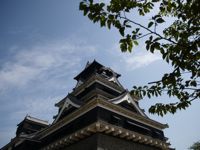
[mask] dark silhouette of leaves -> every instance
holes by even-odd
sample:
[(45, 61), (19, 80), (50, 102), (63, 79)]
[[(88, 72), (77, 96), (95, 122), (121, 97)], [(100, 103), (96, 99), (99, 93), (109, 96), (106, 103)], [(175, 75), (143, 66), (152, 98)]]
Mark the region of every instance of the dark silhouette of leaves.
[[(108, 3), (95, 2), (92, 0), (81, 0), (79, 9), (83, 11), (83, 15), (86, 16), (95, 23), (100, 23), (100, 27), (107, 27), (109, 30), (112, 26), (117, 29), (122, 37), (119, 42), (120, 46), (122, 52), (132, 52), (133, 47), (139, 45), (138, 40), (143, 38), (147, 39), (145, 42), (147, 51), (153, 53), (156, 51), (160, 53), (163, 60), (170, 64), (173, 68), (172, 72), (164, 74), (160, 80), (152, 82), (145, 86), (134, 87), (131, 93), (140, 97), (146, 96), (150, 98), (154, 96), (159, 96), (165, 93), (170, 97), (172, 96), (177, 98), (176, 102), (168, 104), (158, 103), (148, 109), (152, 113), (156, 113), (162, 116), (169, 112), (173, 114), (179, 109), (185, 109), (190, 106), (192, 101), (200, 99), (200, 47), (200, 3), (196, 0), (187, 0), (183, 1), (179, 0), (154, 0), (150, 1), (138, 0), (112, 0)], [(159, 9), (158, 13), (153, 15), (147, 24), (142, 24), (138, 22), (141, 20), (135, 20), (130, 14), (134, 12), (138, 14), (141, 18), (153, 10), (157, 4)], [(157, 27), (164, 24), (166, 19), (171, 17), (175, 21), (169, 26), (168, 26), (160, 32), (157, 31)]]

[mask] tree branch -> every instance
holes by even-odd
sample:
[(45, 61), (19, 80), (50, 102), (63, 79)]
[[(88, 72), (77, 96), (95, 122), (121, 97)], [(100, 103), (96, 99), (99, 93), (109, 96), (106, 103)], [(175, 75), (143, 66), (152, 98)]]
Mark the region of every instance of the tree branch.
[(184, 47), (186, 46), (184, 46), (179, 44), (179, 43), (176, 42), (170, 39), (166, 38), (162, 36), (156, 32), (153, 31), (146, 27), (142, 25), (141, 24), (129, 19), (129, 18), (121, 16), (119, 16), (120, 18), (128, 21), (138, 26), (139, 26), (144, 29), (148, 31), (152, 34), (154, 34), (162, 39), (163, 39), (176, 45), (180, 45), (181, 46)]
[(137, 40), (149, 35), (153, 33), (148, 33), (142, 36), (140, 36), (137, 38), (135, 39)]

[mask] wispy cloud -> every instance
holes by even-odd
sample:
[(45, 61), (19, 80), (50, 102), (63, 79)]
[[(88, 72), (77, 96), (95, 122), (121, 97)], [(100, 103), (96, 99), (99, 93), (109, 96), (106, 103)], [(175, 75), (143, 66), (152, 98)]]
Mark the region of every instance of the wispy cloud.
[[(5, 98), (1, 99), (0, 114), (1, 120), (4, 122), (8, 122), (8, 120), (12, 120), (12, 124), (7, 125), (8, 128), (2, 128), (1, 132), (6, 129), (7, 133), (9, 128), (15, 128), (15, 124), (19, 123), (25, 116), (27, 114), (47, 120), (52, 120), (52, 116), (56, 114), (57, 110), (54, 106), (54, 104), (63, 98), (74, 87), (72, 77), (81, 71), (83, 65), (89, 60), (94, 59), (97, 55), (101, 56), (103, 62), (109, 60), (110, 66), (115, 65), (119, 67), (126, 66), (122, 68), (128, 71), (147, 66), (160, 59), (158, 56), (147, 53), (139, 52), (128, 54), (130, 53), (121, 53), (119, 48), (115, 47), (111, 50), (111, 54), (105, 50), (96, 52), (96, 47), (93, 46), (83, 41), (76, 42), (64, 39), (64, 40), (49, 41), (41, 44), (36, 44), (27, 48), (28, 47), (12, 46), (11, 48), (11, 52), (16, 54), (11, 56), (8, 61), (0, 65), (0, 93)], [(102, 52), (104, 55), (106, 57), (102, 57)], [(5, 113), (7, 114), (5, 118)], [(14, 137), (14, 129), (13, 132)]]
[[(123, 53), (122, 54), (121, 50), (120, 50), (118, 45), (116, 45), (111, 48), (111, 53), (118, 61), (118, 62), (122, 64), (119, 66), (125, 66), (122, 68), (127, 70), (125, 71), (130, 71), (141, 68), (151, 65), (153, 63), (162, 59), (162, 57), (157, 53), (152, 54), (152, 53), (145, 51), (145, 48), (140, 46), (141, 50), (134, 49), (134, 51), (130, 53), (129, 52)], [(117, 67), (114, 63), (114, 67), (117, 68)]]
[(127, 54), (123, 56), (123, 60), (126, 65), (126, 68), (130, 69), (131, 70), (132, 70), (144, 67), (149, 65), (156, 61), (161, 60), (161, 57), (157, 54), (153, 54), (146, 52), (137, 52), (139, 53), (131, 54)]
[[(55, 110), (54, 104), (58, 101), (62, 99), (67, 93), (62, 93), (67, 89), (71, 89), (73, 81), (72, 80), (73, 76), (71, 76), (81, 68), (80, 64), (85, 63), (85, 59), (90, 59), (96, 52), (95, 47), (88, 44), (84, 42), (73, 42), (66, 39), (62, 40), (50, 41), (45, 43), (39, 44), (34, 45), (28, 48), (17, 46), (11, 47), (11, 52), (15, 51), (15, 55), (9, 58), (5, 63), (0, 65), (0, 95), (5, 98), (1, 99), (2, 104), (0, 107), (1, 113), (7, 113), (7, 117), (11, 119), (17, 119), (22, 118), (27, 114), (31, 114), (42, 117), (47, 118), (52, 118), (52, 114)], [(70, 76), (70, 81), (68, 80)]]
[[(14, 54), (5, 62), (0, 65), (0, 93), (1, 97), (0, 116), (2, 122), (6, 123), (6, 125), (2, 125), (0, 131), (0, 139), (3, 139), (3, 143), (10, 138), (15, 136), (16, 124), (20, 122), (27, 114), (43, 119), (51, 121), (53, 116), (57, 114), (57, 109), (53, 105), (67, 95), (68, 89), (71, 90), (74, 83), (72, 79), (75, 74), (81, 69), (82, 65), (86, 63), (86, 59), (87, 60), (93, 59), (97, 49), (93, 46), (85, 42), (80, 40), (75, 42), (67, 39), (63, 40), (54, 40), (31, 46), (27, 47), (21, 47), (18, 45), (10, 47), (10, 53)], [(8, 133), (6, 137), (1, 137)]]
[(63, 41), (52, 41), (48, 43), (44, 43), (39, 45), (36, 45), (28, 49), (26, 48), (22, 48), (18, 47), (18, 49), (22, 49), (14, 57), (6, 63), (1, 66), (0, 75), (0, 90), (10, 87), (17, 86), (17, 87), (25, 85), (30, 81), (38, 78), (44, 76), (46, 77), (47, 75), (52, 74), (54, 71), (62, 73), (61, 72), (64, 68), (66, 72), (70, 69), (72, 73), (72, 71), (76, 68), (74, 66), (78, 65), (80, 63), (81, 59), (81, 58), (88, 57), (93, 54), (94, 54), (95, 50), (94, 46), (87, 45), (83, 43), (71, 43), (66, 40), (61, 40)]

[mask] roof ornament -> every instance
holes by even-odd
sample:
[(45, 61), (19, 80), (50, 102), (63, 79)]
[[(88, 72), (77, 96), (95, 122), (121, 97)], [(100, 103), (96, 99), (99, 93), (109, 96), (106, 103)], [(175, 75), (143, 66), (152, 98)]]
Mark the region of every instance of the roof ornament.
[(120, 76), (120, 75), (114, 72), (111, 68), (107, 67), (102, 67), (100, 71), (101, 71), (100, 74), (109, 81), (114, 83), (123, 88), (123, 87), (120, 83), (117, 78)]
[(88, 61), (87, 62), (85, 68), (87, 68), (91, 63)]

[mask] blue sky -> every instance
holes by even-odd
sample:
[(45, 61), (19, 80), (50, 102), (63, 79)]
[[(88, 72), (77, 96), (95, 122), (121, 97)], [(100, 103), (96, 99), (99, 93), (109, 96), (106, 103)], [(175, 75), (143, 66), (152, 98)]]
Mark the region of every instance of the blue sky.
[[(11, 0), (0, 0), (0, 97), (0, 117), (1, 121), (0, 126), (0, 147), (8, 143), (11, 138), (15, 136), (16, 126), (27, 114), (52, 122), (52, 118), (57, 112), (57, 108), (53, 105), (63, 98), (76, 84), (73, 77), (84, 68), (87, 61), (92, 61), (95, 59), (101, 63), (112, 68), (123, 76), (119, 79), (125, 88), (131, 89), (132, 85), (145, 85), (150, 81), (154, 81), (160, 79), (162, 74), (171, 70), (169, 65), (163, 62), (159, 54), (151, 54), (145, 51), (145, 47), (142, 40), (139, 46), (135, 48), (133, 53), (121, 53), (118, 44), (120, 37), (116, 30), (113, 29), (109, 30), (102, 28), (98, 25), (91, 22), (78, 10), (79, 0), (19, 0), (15, 1)], [(150, 117), (160, 122), (169, 124), (169, 128), (165, 130), (165, 134), (169, 139), (173, 147), (177, 148), (177, 150), (182, 150), (186, 149), (194, 142), (199, 140), (200, 122), (198, 115), (200, 112), (200, 102), (193, 102), (193, 105), (188, 109), (184, 111), (179, 111), (174, 115), (169, 114), (163, 117), (159, 117), (155, 115), (150, 115)], [(149, 99), (146, 98), (140, 102), (140, 106), (147, 111), (148, 107), (155, 102), (169, 102), (177, 99), (170, 99), (166, 96)]]

